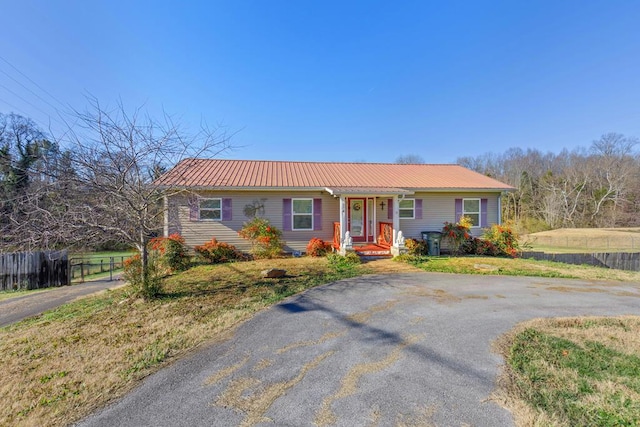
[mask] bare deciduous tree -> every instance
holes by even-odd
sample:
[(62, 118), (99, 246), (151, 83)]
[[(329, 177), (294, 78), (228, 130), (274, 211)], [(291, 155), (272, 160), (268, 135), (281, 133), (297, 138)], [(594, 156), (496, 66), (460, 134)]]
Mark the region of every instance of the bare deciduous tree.
[(69, 177), (73, 185), (74, 193), (67, 210), (62, 216), (66, 222), (82, 229), (85, 236), (97, 239), (113, 239), (133, 245), (140, 251), (144, 284), (148, 263), (147, 243), (161, 228), (164, 197), (170, 193), (184, 190), (155, 186), (154, 180), (162, 170), (185, 158), (206, 156), (213, 157), (229, 147), (229, 136), (218, 128), (212, 130), (204, 124), (195, 135), (186, 135), (176, 123), (166, 113), (159, 122), (137, 109), (130, 115), (120, 102), (115, 109), (106, 110), (95, 98), (90, 98), (90, 109), (86, 112), (76, 112), (78, 125), (70, 129), (65, 143), (72, 148), (73, 175)]
[(424, 159), (419, 155), (415, 154), (411, 154), (407, 155), (402, 155), (398, 157), (397, 158), (395, 162), (395, 163), (400, 164), (422, 164), (424, 163)]

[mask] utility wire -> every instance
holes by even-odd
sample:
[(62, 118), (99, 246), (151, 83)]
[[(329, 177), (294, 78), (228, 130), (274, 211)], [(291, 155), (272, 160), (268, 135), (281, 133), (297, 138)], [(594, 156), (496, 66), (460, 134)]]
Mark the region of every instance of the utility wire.
[(3, 70), (1, 68), (0, 71), (2, 73), (11, 79), (19, 85), (28, 91), (42, 101), (54, 109), (55, 111), (59, 113), (58, 108), (40, 96), (32, 90)]
[(6, 59), (0, 55), (0, 60), (4, 61), (7, 64), (26, 79), (45, 93), (59, 104), (64, 108), (68, 108), (68, 107), (45, 89), (38, 84), (21, 71), (10, 62)]
[(0, 87), (4, 89), (23, 101), (42, 113), (49, 117), (61, 125), (64, 126), (64, 124), (43, 110), (39, 107), (35, 105), (4, 85), (0, 83)]

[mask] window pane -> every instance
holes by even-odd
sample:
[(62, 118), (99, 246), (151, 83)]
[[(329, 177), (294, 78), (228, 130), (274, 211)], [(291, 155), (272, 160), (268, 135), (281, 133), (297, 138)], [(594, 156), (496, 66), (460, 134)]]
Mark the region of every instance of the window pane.
[(400, 209), (399, 213), (399, 217), (402, 218), (413, 218), (414, 214), (412, 209)]
[(465, 216), (471, 219), (472, 225), (473, 226), (475, 227), (480, 225), (480, 223), (479, 214), (470, 214), (466, 213)]
[(293, 228), (296, 229), (312, 229), (312, 216), (310, 215), (295, 215), (293, 218)]
[(293, 202), (293, 213), (312, 213), (312, 200), (297, 200), (295, 199), (291, 202)]
[(200, 219), (207, 220), (217, 220), (221, 219), (221, 210), (200, 210)]
[(220, 209), (221, 205), (221, 200), (219, 199), (201, 199), (200, 202), (200, 208), (203, 209)]
[(467, 200), (464, 200), (464, 211), (467, 212), (479, 212), (480, 210), (480, 201), (477, 199), (471, 199)]
[(413, 209), (414, 205), (414, 200), (410, 199), (406, 199), (404, 200), (400, 200), (399, 204), (399, 208), (402, 209)]

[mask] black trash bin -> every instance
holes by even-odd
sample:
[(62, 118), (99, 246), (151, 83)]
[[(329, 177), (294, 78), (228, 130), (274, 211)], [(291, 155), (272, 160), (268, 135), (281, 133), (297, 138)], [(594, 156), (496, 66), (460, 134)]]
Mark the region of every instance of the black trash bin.
[(426, 241), (428, 246), (428, 256), (440, 256), (440, 245), (442, 233), (438, 231), (424, 231), (420, 234), (422, 234), (422, 239)]

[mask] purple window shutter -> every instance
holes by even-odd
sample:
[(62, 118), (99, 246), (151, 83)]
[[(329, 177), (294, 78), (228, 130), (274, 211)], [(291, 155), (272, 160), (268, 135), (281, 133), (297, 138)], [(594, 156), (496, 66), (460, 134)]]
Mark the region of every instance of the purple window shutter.
[(232, 220), (232, 199), (230, 198), (223, 198), (222, 201), (222, 220), (224, 221), (228, 221)]
[(388, 199), (388, 219), (393, 219), (393, 199)]
[(198, 221), (199, 219), (199, 201), (197, 196), (191, 196), (188, 201), (189, 207), (189, 220), (192, 221)]
[(322, 199), (317, 198), (319, 199), (313, 199), (313, 229), (316, 230), (322, 230)]
[(423, 200), (421, 199), (415, 199), (415, 219), (422, 219), (423, 213), (423, 209), (422, 205)]
[(481, 205), (480, 226), (485, 228), (488, 224), (487, 211), (488, 203), (488, 199), (484, 198), (482, 199), (481, 200)]
[(463, 211), (462, 212), (463, 207), (463, 203), (462, 199), (455, 199), (455, 222), (458, 223), (462, 215)]
[(289, 198), (285, 198), (287, 199), (283, 199), (283, 230), (286, 231), (291, 231), (292, 227), (292, 200)]

